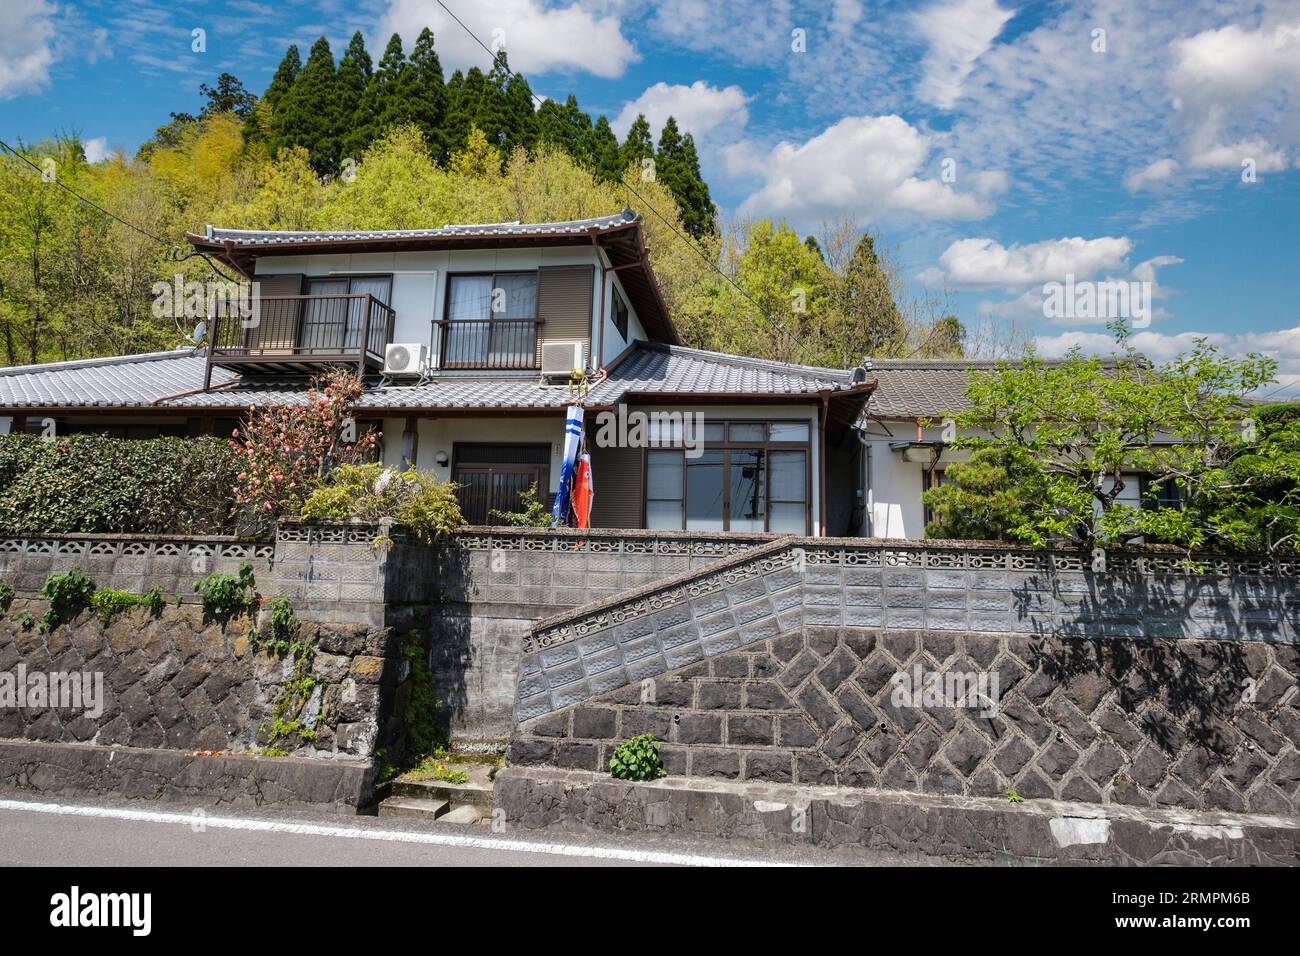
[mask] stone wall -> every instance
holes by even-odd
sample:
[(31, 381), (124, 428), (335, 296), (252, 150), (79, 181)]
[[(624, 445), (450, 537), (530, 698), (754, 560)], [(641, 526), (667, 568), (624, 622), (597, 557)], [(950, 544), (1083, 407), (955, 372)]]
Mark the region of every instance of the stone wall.
[[(250, 619), (238, 617), (225, 624), (205, 620), (201, 608), (168, 604), (157, 617), (140, 607), (117, 614), (105, 628), (96, 614), (88, 610), (44, 633), (17, 620), (23, 609), (39, 619), (44, 604), (20, 597), (0, 621), (0, 674), (79, 673), (102, 679), (102, 713), (88, 717), (86, 709), (0, 706), (0, 738), (146, 748), (211, 751), (257, 751), (269, 745), (306, 757), (367, 757), (400, 735), (399, 684), (405, 673), (396, 637), (389, 630), (303, 623), (298, 638), (317, 650), (301, 676), (291, 656), (275, 656), (250, 644)], [(293, 733), (271, 742), (269, 732), (290, 683), (307, 675), (315, 681), (301, 708), (300, 722), (315, 729), (310, 741)], [(285, 719), (299, 715), (296, 707)]]
[[(1206, 574), (1175, 570), (1174, 557), (1158, 552), (1111, 556), (1107, 574), (1084, 569), (1078, 556), (998, 547), (803, 540), (771, 542), (707, 568), (540, 622), (525, 641), (510, 762), (602, 769), (617, 742), (648, 730), (664, 741), (665, 767), (674, 774), (966, 795), (1007, 794), (1088, 802), (1296, 813), (1300, 780), (1300, 646), (1293, 642), (1300, 598), (1291, 567), (1214, 562)], [(948, 706), (896, 698), (897, 675), (918, 673), (996, 676), (997, 706)]]

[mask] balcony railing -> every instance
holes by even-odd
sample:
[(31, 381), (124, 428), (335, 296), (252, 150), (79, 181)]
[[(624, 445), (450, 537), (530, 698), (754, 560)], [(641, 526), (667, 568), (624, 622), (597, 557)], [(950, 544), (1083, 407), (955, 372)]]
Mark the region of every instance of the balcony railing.
[(392, 339), (395, 311), (369, 294), (303, 295), (263, 296), (255, 300), (252, 316), (228, 315), (213, 317), (208, 364), (244, 370), (289, 369), (340, 364), (355, 364), (360, 375), (369, 367), (382, 368), (385, 347)]
[(446, 369), (485, 369), (498, 370), (539, 368), (537, 345), (541, 319), (492, 319), (487, 320), (445, 320), (437, 323), (440, 327), (440, 367)]

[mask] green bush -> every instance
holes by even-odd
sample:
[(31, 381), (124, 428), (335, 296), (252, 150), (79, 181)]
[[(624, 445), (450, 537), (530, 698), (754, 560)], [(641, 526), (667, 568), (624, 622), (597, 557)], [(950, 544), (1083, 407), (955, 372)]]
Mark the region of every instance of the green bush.
[(618, 746), (610, 757), (609, 766), (610, 772), (615, 778), (629, 780), (651, 780), (666, 776), (659, 754), (660, 743), (656, 739), (653, 733), (645, 733), (633, 737)]
[(519, 494), (519, 503), (522, 507), (521, 511), (515, 512), (493, 509), (488, 513), (491, 520), (514, 526), (547, 528), (553, 526), (554, 520), (551, 510), (539, 499), (538, 485), (535, 481), (529, 488)]
[(7, 613), (14, 597), (14, 590), (11, 584), (0, 582), (0, 614)]
[(232, 529), (233, 488), (237, 469), (234, 454), (225, 441), (212, 438), (166, 438), (135, 440), (87, 434), (48, 439), (26, 435), (0, 436), (0, 530), (16, 534), (108, 532), (193, 534), (222, 532)]
[(194, 582), (194, 591), (201, 594), (205, 616), (223, 622), (238, 614), (246, 613), (254, 607), (258, 600), (252, 566), (247, 562), (241, 562), (237, 575), (212, 573)]
[(41, 595), (49, 604), (42, 620), (42, 630), (48, 631), (60, 623), (71, 619), (80, 611), (90, 605), (95, 591), (95, 584), (80, 567), (72, 567), (68, 572), (61, 574), (52, 574), (48, 576), (42, 588)]
[(433, 474), (412, 469), (402, 472), (375, 464), (360, 465), (340, 465), (332, 471), (326, 481), (308, 496), (301, 511), (302, 519), (309, 521), (334, 520), (350, 518), (372, 522), (389, 518), (411, 531), (419, 540), (433, 544), (465, 523), (457, 501), (455, 484), (437, 480)]

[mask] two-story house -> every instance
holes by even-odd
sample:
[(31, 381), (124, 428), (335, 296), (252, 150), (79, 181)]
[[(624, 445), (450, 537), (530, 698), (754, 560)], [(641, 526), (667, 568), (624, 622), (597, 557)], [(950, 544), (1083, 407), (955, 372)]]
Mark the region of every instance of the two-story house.
[[(359, 424), (379, 428), (384, 462), (413, 465), (459, 484), (463, 510), (471, 523), (491, 523), (493, 511), (515, 509), (519, 493), (533, 484), (551, 496), (557, 491), (566, 407), (583, 404), (595, 491), (592, 523), (596, 527), (852, 534), (862, 528), (862, 454), (854, 429), (875, 384), (862, 368), (836, 371), (683, 348), (651, 268), (639, 217), (627, 210), (615, 216), (559, 223), (467, 225), (417, 230), (349, 232), (276, 232), (208, 228), (188, 238), (193, 247), (257, 284), (254, 316), (211, 315), (200, 346), (159, 353), (0, 369), (0, 412), (15, 430), (63, 434), (91, 429), (125, 436), (229, 434), (250, 407), (303, 401), (309, 377), (330, 365), (356, 368), (366, 389), (355, 411)], [(574, 392), (573, 370), (580, 371), (587, 385)]]

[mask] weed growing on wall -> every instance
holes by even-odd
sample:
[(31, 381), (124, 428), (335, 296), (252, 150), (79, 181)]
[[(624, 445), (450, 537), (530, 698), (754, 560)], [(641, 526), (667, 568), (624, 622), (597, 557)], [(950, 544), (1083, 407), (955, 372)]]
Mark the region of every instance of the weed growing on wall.
[(260, 599), (256, 592), (254, 575), (251, 563), (241, 562), (237, 575), (212, 573), (194, 582), (194, 591), (202, 595), (205, 618), (223, 623), (239, 614), (247, 613), (256, 606)]
[(653, 733), (646, 733), (632, 737), (618, 746), (610, 757), (609, 768), (611, 773), (615, 778), (629, 780), (651, 780), (666, 776), (659, 753), (660, 745)]
[(165, 600), (160, 589), (154, 586), (143, 594), (137, 594), (123, 590), (111, 589), (102, 589), (95, 592), (91, 599), (91, 606), (98, 613), (102, 627), (107, 628), (114, 616), (133, 607), (141, 606), (149, 609), (150, 613), (156, 616), (162, 612)]
[(66, 573), (49, 575), (42, 588), (41, 595), (49, 604), (41, 622), (41, 630), (46, 633), (62, 622), (72, 619), (79, 612), (89, 606), (95, 592), (95, 584), (80, 567), (73, 567)]
[(9, 584), (4, 582), (0, 582), (0, 614), (7, 613), (12, 603), (14, 595), (14, 588)]
[(402, 653), (410, 667), (411, 695), (404, 717), (408, 750), (411, 755), (418, 757), (440, 750), (445, 751), (449, 746), (448, 740), (438, 727), (437, 714), (442, 702), (435, 697), (433, 675), (425, 659), (425, 650), (418, 644), (406, 645)]

